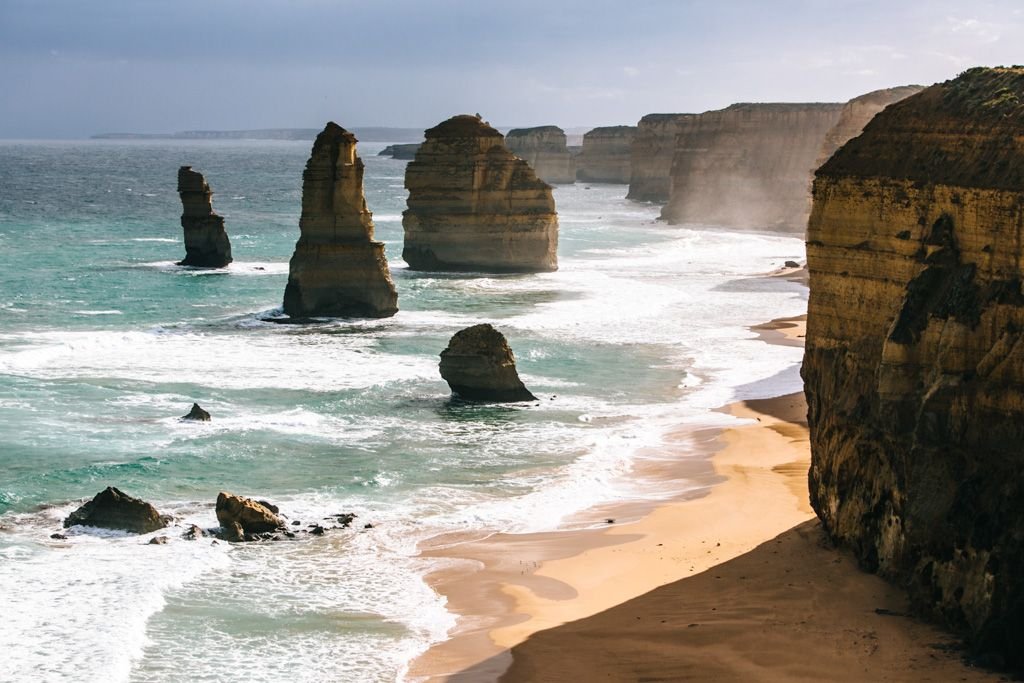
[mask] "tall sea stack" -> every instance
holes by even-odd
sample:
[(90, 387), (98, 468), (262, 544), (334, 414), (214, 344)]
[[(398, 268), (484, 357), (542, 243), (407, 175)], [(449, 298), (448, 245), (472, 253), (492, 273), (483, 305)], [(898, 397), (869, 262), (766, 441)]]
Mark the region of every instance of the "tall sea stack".
[(570, 184), (575, 182), (576, 174), (575, 161), (567, 146), (567, 139), (563, 130), (555, 125), (510, 130), (505, 137), (506, 146), (513, 153), (528, 162), (539, 178), (548, 184)]
[(583, 136), (582, 150), (577, 162), (577, 178), (582, 181), (625, 184), (630, 183), (632, 146), (638, 129), (634, 126), (610, 126), (594, 128)]
[(697, 114), (649, 114), (642, 117), (637, 126), (636, 134), (631, 147), (630, 187), (626, 198), (637, 201), (664, 203), (669, 199), (671, 188), (671, 177), (672, 165), (676, 147), (676, 139), (682, 125), (698, 116)]
[(863, 566), (907, 586), (914, 604), (968, 634), (973, 649), (1020, 670), (1024, 663), (1024, 411), (1024, 68), (973, 69), (888, 107), (819, 169), (814, 185), (807, 251), (810, 280), (808, 328), (803, 366), (812, 450), (810, 499), (829, 534), (854, 550)]
[(290, 262), (289, 277), (284, 296), (284, 312), (291, 317), (388, 317), (397, 312), (397, 294), (390, 275), (383, 244), (373, 240), (374, 225), (363, 194), (363, 163), (356, 153), (356, 137), (331, 121), (316, 138), (304, 172), (300, 236)]
[(506, 272), (541, 272), (557, 270), (558, 221), (550, 186), (539, 179), (529, 165), (506, 149), (502, 134), (475, 115), (458, 115), (425, 132), (425, 141), (406, 168), (405, 187), (409, 190), (408, 209), (402, 214), (405, 237), (403, 257), (412, 270)]
[(181, 166), (178, 171), (178, 191), (183, 207), (181, 222), (184, 232), (186, 255), (177, 265), (208, 268), (221, 268), (232, 262), (230, 241), (225, 230), (223, 217), (213, 212), (212, 205), (212, 191), (201, 173), (192, 170), (191, 166)]

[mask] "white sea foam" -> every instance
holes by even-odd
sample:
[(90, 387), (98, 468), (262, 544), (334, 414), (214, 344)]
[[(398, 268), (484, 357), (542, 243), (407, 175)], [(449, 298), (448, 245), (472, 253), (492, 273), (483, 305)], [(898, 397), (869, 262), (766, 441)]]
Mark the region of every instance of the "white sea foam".
[(71, 312), (79, 315), (90, 316), (121, 315), (123, 315), (122, 311), (115, 309), (106, 309), (104, 310), (76, 310)]
[(181, 240), (177, 239), (169, 238), (164, 238), (147, 237), (143, 238), (130, 238), (130, 241), (137, 242), (171, 243), (181, 244)]

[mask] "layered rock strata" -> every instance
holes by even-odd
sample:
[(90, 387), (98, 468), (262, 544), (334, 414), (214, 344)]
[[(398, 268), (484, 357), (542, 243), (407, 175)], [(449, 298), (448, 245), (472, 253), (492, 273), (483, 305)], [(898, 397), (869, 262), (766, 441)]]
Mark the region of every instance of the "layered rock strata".
[(412, 270), (507, 272), (539, 272), (557, 270), (558, 223), (551, 187), (539, 179), (529, 165), (508, 150), (500, 133), (476, 116), (460, 114), (425, 132), (426, 140), (406, 169), (405, 186), (409, 191), (407, 210), (402, 214), (405, 239), (403, 257)]
[(809, 311), (803, 374), (809, 409), (812, 461), (809, 479), (812, 504), (831, 536), (853, 548), (864, 566), (907, 586), (914, 604), (969, 634), (974, 649), (1019, 669), (1024, 662), (1024, 447), (1024, 69), (974, 69), (886, 108), (818, 171), (808, 232)]
[(519, 378), (515, 365), (515, 359), (505, 337), (490, 324), (480, 324), (459, 331), (451, 339), (448, 346), (440, 355), (441, 359), (439, 367), (441, 375), (448, 383), (453, 393), (462, 399), (476, 401), (511, 402), (535, 400), (535, 396), (528, 390)]
[(575, 182), (576, 176), (575, 161), (567, 146), (567, 138), (563, 130), (556, 126), (542, 126), (530, 128), (513, 129), (508, 132), (505, 139), (506, 145), (512, 153), (528, 162), (540, 179), (549, 184), (570, 184)]
[(289, 276), (284, 297), (284, 312), (290, 317), (388, 317), (397, 312), (397, 295), (386, 260), (384, 244), (374, 240), (374, 225), (363, 194), (363, 163), (356, 153), (356, 137), (333, 122), (329, 122), (316, 139), (304, 172), (300, 236), (289, 265)]
[(186, 256), (178, 265), (206, 268), (221, 268), (232, 262), (230, 241), (225, 230), (223, 217), (215, 213), (212, 208), (212, 191), (201, 173), (192, 170), (191, 166), (181, 166), (178, 172), (178, 191), (183, 207), (181, 222), (184, 233)]
[(607, 183), (629, 184), (631, 177), (631, 163), (632, 147), (637, 131), (637, 126), (611, 126), (595, 128), (584, 135), (581, 154), (577, 161), (577, 179), (583, 181)]
[(142, 500), (128, 495), (114, 487), (107, 487), (92, 499), (71, 513), (63, 522), (64, 528), (79, 525), (126, 531), (141, 534), (148, 533), (166, 527), (170, 518), (160, 515), (154, 506)]
[(803, 233), (810, 210), (810, 182), (825, 136), (837, 122), (844, 105), (836, 103), (758, 103), (732, 105), (726, 109), (704, 113), (681, 123), (677, 137), (672, 169), (670, 198), (660, 215), (671, 224), (700, 223), (747, 228), (767, 228)]
[(649, 114), (642, 117), (638, 124), (630, 153), (630, 183), (627, 198), (632, 200), (659, 203), (666, 203), (670, 197), (672, 167), (676, 144), (676, 139), (683, 125), (696, 118), (698, 114)]
[(837, 122), (826, 135), (814, 167), (817, 168), (830, 158), (835, 151), (852, 138), (860, 134), (869, 121), (888, 106), (924, 89), (922, 85), (908, 85), (874, 91), (857, 97), (847, 102), (843, 107)]

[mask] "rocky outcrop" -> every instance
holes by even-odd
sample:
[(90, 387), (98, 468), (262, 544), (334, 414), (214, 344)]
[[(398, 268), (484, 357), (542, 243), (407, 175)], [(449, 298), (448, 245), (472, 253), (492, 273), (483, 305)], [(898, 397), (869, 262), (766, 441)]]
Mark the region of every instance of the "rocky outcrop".
[(259, 501), (225, 492), (220, 492), (218, 496), (215, 509), (218, 522), (229, 534), (237, 525), (244, 534), (255, 534), (273, 531), (284, 524), (283, 520), (277, 516), (277, 509), (263, 501)]
[(671, 195), (660, 216), (671, 224), (699, 223), (746, 228), (765, 228), (803, 233), (810, 210), (810, 182), (825, 136), (838, 121), (843, 105), (835, 103), (759, 103), (732, 105), (726, 109), (703, 113), (680, 124), (672, 168)]
[(583, 135), (583, 144), (581, 153), (577, 163), (577, 178), (582, 181), (608, 183), (629, 184), (631, 177), (631, 162), (632, 148), (637, 130), (637, 126), (612, 126), (595, 128)]
[(223, 217), (213, 212), (212, 205), (212, 191), (201, 173), (192, 170), (191, 166), (181, 166), (178, 172), (178, 192), (183, 205), (181, 224), (183, 228), (186, 257), (177, 265), (207, 268), (221, 268), (232, 262), (230, 241), (225, 230)]
[(92, 499), (71, 513), (63, 522), (64, 528), (79, 525), (126, 531), (141, 534), (150, 533), (168, 525), (168, 518), (159, 514), (155, 507), (145, 501), (132, 497), (113, 487), (107, 487)]
[(685, 123), (696, 118), (698, 114), (649, 114), (642, 117), (638, 124), (631, 151), (630, 187), (626, 198), (637, 201), (664, 203), (668, 201), (671, 189), (671, 174), (677, 136)]
[(180, 419), (184, 421), (202, 421), (207, 422), (211, 420), (210, 413), (201, 408), (197, 403), (193, 403), (192, 407), (188, 414), (184, 415)]
[(570, 184), (575, 182), (576, 175), (575, 162), (567, 147), (567, 139), (563, 130), (556, 126), (542, 126), (530, 128), (513, 129), (508, 132), (505, 139), (506, 145), (511, 152), (527, 162), (541, 180), (550, 184)]
[(411, 143), (407, 144), (399, 144), (389, 145), (379, 152), (377, 156), (390, 156), (395, 159), (402, 160), (409, 160), (413, 159), (420, 146), (420, 143)]
[(290, 317), (388, 317), (397, 312), (397, 295), (386, 260), (384, 244), (373, 239), (374, 227), (363, 193), (363, 163), (356, 153), (356, 138), (333, 122), (329, 122), (316, 139), (304, 172), (300, 236), (289, 265), (289, 276), (284, 297), (284, 312)]
[(1019, 669), (1024, 665), (1024, 454), (1024, 122), (1024, 69), (974, 69), (886, 108), (817, 172), (808, 236), (809, 310), (803, 374), (809, 409), (812, 455), (809, 483), (812, 504), (831, 536), (853, 548), (863, 565), (908, 587), (914, 604), (969, 634), (972, 648)]
[(451, 339), (447, 348), (441, 353), (440, 372), (449, 385), (453, 393), (464, 400), (498, 402), (513, 402), (535, 400), (535, 396), (528, 391), (520, 379), (516, 370), (514, 356), (504, 336), (489, 324), (480, 324), (459, 331)]
[(924, 86), (910, 85), (878, 90), (856, 97), (844, 105), (837, 122), (826, 135), (814, 167), (817, 168), (830, 158), (832, 154), (848, 141), (860, 134), (870, 120), (889, 105), (899, 101), (922, 90)]
[(539, 179), (529, 165), (506, 149), (502, 134), (476, 116), (460, 114), (425, 132), (426, 140), (406, 169), (405, 186), (409, 191), (408, 208), (403, 214), (405, 237), (403, 257), (411, 269), (439, 271), (537, 272), (557, 270), (558, 221), (550, 186)]

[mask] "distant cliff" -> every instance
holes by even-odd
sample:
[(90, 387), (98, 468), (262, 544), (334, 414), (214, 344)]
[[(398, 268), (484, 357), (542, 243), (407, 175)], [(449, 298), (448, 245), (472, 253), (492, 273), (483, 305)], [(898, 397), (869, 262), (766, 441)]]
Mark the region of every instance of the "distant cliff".
[(556, 126), (542, 126), (540, 127), (511, 129), (505, 136), (505, 144), (510, 151), (528, 163), (540, 179), (549, 184), (567, 184), (575, 182), (575, 162), (567, 147), (567, 139), (563, 130)]
[(671, 194), (661, 217), (671, 223), (703, 223), (738, 227), (767, 228), (803, 233), (810, 208), (809, 188), (812, 173), (826, 135), (838, 121), (844, 105), (840, 103), (741, 103), (721, 110), (704, 113), (679, 122), (671, 175)]
[(634, 126), (612, 126), (595, 128), (584, 135), (582, 149), (577, 162), (577, 179), (584, 181), (629, 184), (631, 176), (631, 161), (632, 145), (638, 129)]
[(683, 124), (696, 118), (698, 114), (649, 114), (642, 117), (638, 124), (634, 140), (631, 146), (631, 160), (630, 183), (627, 198), (637, 201), (663, 203), (668, 201), (671, 188), (671, 174), (676, 145), (676, 139)]
[(817, 171), (808, 233), (809, 311), (803, 374), (808, 402), (812, 452), (810, 501), (830, 534), (853, 549), (863, 565), (908, 587), (913, 603), (969, 635), (973, 649), (1020, 670), (1024, 663), (1024, 428), (1024, 69), (973, 69), (888, 107)]
[(878, 90), (856, 97), (845, 104), (836, 123), (826, 136), (815, 165), (815, 169), (821, 165), (847, 141), (860, 134), (869, 121), (887, 106), (923, 90), (923, 86), (910, 85)]

